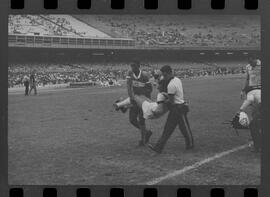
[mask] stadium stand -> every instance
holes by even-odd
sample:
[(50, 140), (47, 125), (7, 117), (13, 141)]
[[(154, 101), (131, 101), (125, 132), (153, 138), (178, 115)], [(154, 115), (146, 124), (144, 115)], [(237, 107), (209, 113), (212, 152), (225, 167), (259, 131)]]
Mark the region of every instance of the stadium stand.
[(109, 67), (103, 67), (100, 65), (95, 65), (89, 66), (89, 64), (76, 64), (72, 65), (68, 64), (59, 64), (57, 63), (49, 65), (45, 63), (29, 63), (25, 64), (12, 64), (9, 66), (8, 73), (9, 87), (15, 87), (22, 86), (22, 80), (25, 75), (29, 75), (29, 72), (36, 71), (36, 77), (38, 85), (42, 86), (54, 84), (59, 84), (77, 82), (91, 82), (95, 85), (107, 86), (108, 85), (119, 85), (118, 81), (124, 78), (126, 71), (115, 68)]
[(188, 47), (255, 47), (260, 46), (260, 25), (258, 16), (217, 16), (213, 17), (209, 16), (201, 16), (199, 17), (195, 15), (191, 16), (179, 15), (126, 15), (9, 15), (9, 34), (40, 35), (79, 37), (93, 37), (106, 38), (110, 37), (117, 38), (130, 38), (135, 40), (137, 45), (148, 47), (171, 47), (175, 46)]
[(18, 34), (37, 35), (41, 34), (42, 35), (49, 34), (49, 29), (47, 29), (43, 26), (42, 26), (31, 17), (29, 17), (26, 15), (9, 15), (9, 23), (8, 30), (9, 34)]
[(106, 34), (92, 27), (87, 24), (80, 21), (70, 15), (43, 15), (43, 17), (47, 17), (50, 20), (57, 24), (61, 23), (61, 26), (67, 26), (67, 28), (74, 32), (83, 37), (99, 37), (106, 38), (111, 37)]
[[(157, 48), (167, 46), (169, 50), (175, 46), (179, 46), (194, 47), (196, 50), (202, 46), (216, 50), (215, 47), (247, 47), (260, 46), (260, 25), (258, 16), (209, 16), (161, 15), (148, 15), (146, 16), (140, 15), (37, 15), (9, 15), (9, 34), (38, 35), (47, 35), (63, 37), (80, 37), (95, 37), (106, 38), (104, 37), (122, 38), (126, 37), (134, 39), (138, 46), (142, 46), (140, 53), (142, 57), (143, 69), (153, 73), (157, 72), (161, 66), (167, 64), (172, 66), (176, 74), (182, 78), (189, 78), (210, 76), (217, 75), (240, 74), (244, 72), (243, 68), (245, 65), (240, 62), (228, 62), (227, 56), (225, 57), (226, 61), (221, 62), (217, 62), (213, 55), (206, 58), (191, 55), (188, 62), (184, 62), (181, 55), (178, 51), (173, 55), (174, 59), (168, 58), (169, 52), (160, 51), (154, 54), (154, 50), (145, 52), (144, 47), (152, 47)], [(125, 78), (129, 63), (120, 61), (126, 61), (131, 55), (124, 50), (120, 51), (111, 52), (108, 57), (102, 56), (98, 58), (93, 55), (85, 54), (88, 58), (88, 63), (80, 62), (84, 56), (74, 56), (70, 57), (73, 51), (65, 51), (69, 54), (63, 56), (61, 62), (55, 62), (51, 56), (46, 57), (51, 63), (41, 63), (45, 56), (41, 55), (37, 52), (38, 62), (15, 63), (15, 58), (24, 57), (21, 59), (26, 59), (21, 52), (15, 53), (9, 66), (8, 79), (9, 87), (21, 86), (23, 76), (30, 73), (33, 69), (37, 71), (37, 80), (40, 85), (80, 82), (92, 82), (99, 85), (116, 84)], [(202, 59), (200, 62), (193, 61), (193, 59)], [(101, 60), (96, 63), (94, 61), (95, 58)], [(162, 59), (171, 61), (169, 62), (159, 61)], [(28, 56), (33, 56), (30, 49)], [(76, 59), (77, 63), (68, 60)], [(63, 64), (63, 59), (68, 62)], [(49, 52), (44, 49), (45, 54)], [(114, 46), (119, 47), (114, 42)]]
[(117, 38), (130, 37), (127, 35), (123, 35), (122, 33), (118, 32), (109, 26), (105, 23), (101, 22), (98, 20), (98, 16), (94, 15), (91, 16), (87, 15), (71, 15), (75, 18), (87, 24), (92, 27), (97, 29), (112, 37)]
[(260, 34), (259, 17), (257, 16), (231, 16), (217, 16), (213, 17), (207, 16), (202, 16), (166, 15), (148, 15), (146, 16), (140, 15), (73, 15), (74, 17), (99, 29), (115, 37), (126, 37), (136, 39), (137, 44), (149, 46), (177, 45), (186, 46), (247, 46), (257, 46), (260, 42)]
[[(36, 63), (10, 63), (8, 70), (8, 80), (9, 88), (21, 86), (23, 85), (22, 80), (25, 75), (29, 75), (32, 70), (36, 71), (37, 77), (37, 82), (39, 86), (68, 83), (81, 82), (90, 82), (94, 85), (107, 86), (120, 85), (119, 81), (123, 81), (125, 78), (129, 68), (129, 64), (125, 62), (111, 63), (74, 63), (50, 63), (52, 64), (44, 63)], [(237, 74), (243, 74), (245, 71), (245, 65), (241, 62), (231, 62), (221, 67), (219, 63), (199, 62), (184, 62), (180, 63), (174, 62), (146, 62), (142, 64), (142, 69), (150, 73), (154, 76), (162, 65), (167, 64), (171, 65), (176, 75), (182, 78), (194, 78), (211, 76), (215, 76)], [(231, 67), (227, 65), (231, 63)]]
[(106, 38), (111, 37), (106, 34), (80, 21), (76, 19), (70, 15), (9, 15), (9, 34), (17, 34), (32, 35), (64, 36), (75, 37), (73, 36), (80, 37), (102, 37)]

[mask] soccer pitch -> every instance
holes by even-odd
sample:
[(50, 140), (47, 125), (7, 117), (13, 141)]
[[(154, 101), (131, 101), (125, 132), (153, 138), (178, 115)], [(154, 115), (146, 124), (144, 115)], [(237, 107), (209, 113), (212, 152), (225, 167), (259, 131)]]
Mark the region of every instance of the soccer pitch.
[[(93, 185), (103, 185), (112, 184), (116, 185), (155, 184), (172, 185), (223, 184), (256, 184), (260, 184), (260, 155), (251, 152), (247, 147), (250, 137), (249, 131), (239, 131), (240, 136), (236, 135), (234, 131), (222, 122), (231, 119), (240, 106), (240, 91), (242, 87), (244, 78), (239, 76), (228, 76), (203, 79), (195, 79), (183, 80), (185, 96), (190, 104), (189, 118), (195, 141), (195, 150), (186, 151), (184, 147), (184, 139), (177, 127), (161, 155), (155, 155), (145, 147), (136, 147), (140, 137), (139, 133), (128, 121), (128, 113), (115, 112), (112, 106), (113, 102), (121, 96), (127, 96), (125, 87), (71, 89), (40, 91), (37, 96), (26, 97), (22, 94), (9, 94), (8, 107), (9, 178), (9, 184), (19, 185), (23, 184), (30, 185), (40, 184), (45, 185), (64, 184)], [(166, 119), (166, 115), (160, 119), (147, 121), (147, 125), (153, 132), (150, 142), (156, 142), (161, 133)]]

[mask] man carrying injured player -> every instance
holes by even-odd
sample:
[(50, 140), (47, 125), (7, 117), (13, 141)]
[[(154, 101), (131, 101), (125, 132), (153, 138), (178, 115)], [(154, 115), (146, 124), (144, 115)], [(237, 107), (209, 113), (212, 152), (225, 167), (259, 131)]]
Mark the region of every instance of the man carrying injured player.
[[(167, 88), (168, 82), (163, 79), (160, 79), (158, 83), (158, 89), (159, 93), (157, 95), (157, 100), (153, 101), (147, 97), (143, 95), (136, 95), (132, 94), (133, 99), (136, 103), (139, 108), (142, 109), (144, 119), (156, 119), (168, 112), (168, 108), (166, 103), (168, 99)], [(129, 97), (125, 99), (125, 100), (117, 102), (114, 105), (116, 109), (117, 110), (123, 108), (127, 108), (131, 106), (131, 101), (130, 97)]]
[[(243, 103), (240, 108), (239, 122), (241, 123), (247, 116), (246, 113), (248, 108), (251, 107), (251, 113), (252, 119), (248, 125), (250, 130), (254, 146), (254, 151), (256, 152), (260, 152), (261, 150), (261, 137), (262, 133), (261, 128), (261, 118), (262, 114), (261, 105), (261, 61), (258, 59), (252, 59), (248, 62), (251, 63), (247, 65), (246, 70), (247, 75), (245, 85), (241, 93), (241, 99), (244, 99)], [(246, 96), (245, 100), (244, 98)]]
[(142, 111), (137, 105), (135, 101), (133, 99), (133, 94), (135, 95), (142, 96), (142, 95), (150, 99), (152, 90), (152, 85), (150, 81), (150, 77), (149, 73), (143, 71), (140, 67), (140, 62), (136, 61), (135, 61), (130, 65), (131, 69), (127, 74), (127, 86), (128, 94), (131, 99), (132, 106), (129, 109), (129, 120), (132, 125), (140, 131), (141, 135), (141, 139), (139, 142), (138, 146), (143, 146), (148, 142), (150, 137), (153, 133), (151, 131), (146, 129), (145, 119), (144, 119)]

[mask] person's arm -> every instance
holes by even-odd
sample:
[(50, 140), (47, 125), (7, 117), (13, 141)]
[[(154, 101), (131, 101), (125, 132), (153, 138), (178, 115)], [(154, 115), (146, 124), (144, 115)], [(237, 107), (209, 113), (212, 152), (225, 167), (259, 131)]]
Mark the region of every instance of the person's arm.
[(172, 109), (171, 108), (174, 103), (174, 94), (168, 94), (168, 98), (165, 102), (165, 103), (168, 107), (168, 109)]
[(145, 86), (147, 94), (151, 95), (152, 91), (152, 85), (150, 81), (146, 82)]
[(132, 84), (132, 80), (130, 74), (130, 72), (129, 72), (126, 78), (127, 80), (127, 84), (128, 96), (129, 96), (132, 101), (134, 97), (133, 95)]
[(168, 94), (168, 98), (167, 103), (172, 104), (170, 105), (174, 104), (174, 94)]
[(174, 103), (174, 96), (176, 92), (176, 86), (175, 88), (174, 84), (169, 83), (168, 88), (167, 86), (168, 98), (166, 101), (166, 103), (169, 109), (171, 109), (171, 108)]
[(249, 84), (249, 78), (248, 69), (246, 69), (246, 78), (244, 86), (242, 90), (241, 91), (241, 99), (245, 99), (244, 98), (246, 94), (247, 89)]
[(145, 84), (146, 93), (150, 95), (151, 95), (152, 91), (153, 90), (152, 85), (150, 81), (150, 77), (151, 77), (149, 73), (145, 73), (145, 74), (147, 78), (147, 82)]
[(164, 103), (168, 108), (169, 110), (171, 108), (174, 103), (174, 95), (176, 94), (172, 93), (173, 89), (168, 87), (168, 91), (169, 90), (169, 88), (171, 93), (166, 95), (167, 98), (164, 102)]

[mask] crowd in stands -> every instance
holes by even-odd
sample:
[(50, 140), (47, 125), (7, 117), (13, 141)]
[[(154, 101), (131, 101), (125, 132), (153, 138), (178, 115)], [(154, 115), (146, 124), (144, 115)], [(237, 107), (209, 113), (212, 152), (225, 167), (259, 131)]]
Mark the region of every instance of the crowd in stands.
[(256, 47), (260, 45), (260, 26), (259, 17), (254, 15), (248, 16), (205, 16), (163, 15), (100, 15), (9, 15), (9, 33), (17, 34), (40, 35), (67, 36), (88, 36), (109, 37), (110, 34), (113, 37), (125, 37), (132, 38), (136, 41), (137, 45), (146, 46), (176, 46), (225, 47), (232, 47), (236, 46), (249, 47)]
[(60, 65), (58, 64), (49, 66), (32, 64), (28, 65), (13, 64), (9, 66), (8, 75), (9, 87), (14, 87), (21, 86), (23, 77), (34, 71), (36, 73), (36, 77), (37, 85), (40, 86), (69, 83), (80, 82), (92, 82), (93, 85), (100, 85), (104, 86), (109, 85), (119, 85), (118, 81), (123, 78), (124, 74), (123, 71), (110, 68), (92, 68), (84, 66), (76, 65)]
[[(19, 64), (15, 63), (9, 65), (8, 72), (8, 84), (9, 88), (22, 86), (23, 77), (30, 74), (33, 70), (36, 74), (36, 80), (38, 86), (43, 86), (57, 84), (61, 84), (81, 82), (90, 82), (94, 85), (105, 86), (116, 86), (121, 85), (121, 81), (125, 79), (127, 72), (129, 68), (129, 64), (125, 63), (109, 64), (103, 64), (99, 63), (95, 64), (52, 64), (50, 65), (33, 63), (29, 64)], [(177, 64), (171, 66), (174, 68), (175, 75), (181, 78), (192, 78), (210, 76), (223, 75), (236, 74), (240, 74), (245, 72), (244, 66), (224, 67), (220, 67), (214, 64), (210, 66), (206, 63), (200, 63), (202, 68), (194, 67), (185, 67), (177, 66)], [(158, 69), (161, 65), (145, 63), (146, 64), (142, 64), (142, 69), (152, 74), (153, 78), (158, 72)]]
[[(135, 39), (138, 45), (159, 46), (159, 45), (196, 46), (217, 46), (221, 47), (232, 46), (259, 46), (260, 42), (260, 27), (259, 18), (256, 16), (221, 16), (219, 17), (203, 16), (163, 15), (158, 16), (154, 15), (149, 15), (145, 16), (141, 15), (137, 15), (133, 16), (129, 15), (94, 15), (89, 17), (94, 17), (98, 24), (97, 26), (112, 34), (117, 34), (122, 37), (129, 37)], [(87, 22), (85, 15), (83, 19)]]
[(223, 67), (218, 67), (214, 68), (204, 68), (199, 70), (195, 69), (179, 69), (175, 70), (175, 75), (179, 76), (181, 78), (194, 78), (198, 77), (215, 76), (225, 75), (236, 74), (244, 74), (245, 72), (245, 71), (244, 67), (239, 68), (233, 67), (229, 68)]
[[(68, 36), (72, 37), (77, 36), (84, 36), (86, 33), (86, 31), (81, 29), (76, 29), (76, 27), (72, 24), (71, 23), (71, 19), (72, 18), (67, 15), (9, 15), (9, 34), (14, 34), (35, 35), (39, 35), (46, 36), (44, 35), (55, 36)], [(82, 23), (78, 21), (77, 23)]]
[(45, 19), (42, 21), (45, 22), (47, 21), (49, 26), (51, 25), (54, 30), (54, 35), (62, 36), (65, 35), (65, 36), (69, 34), (68, 33), (72, 36), (73, 35), (78, 35), (78, 34), (77, 30), (72, 27), (70, 23), (65, 17), (61, 17), (57, 16), (57, 17), (53, 15), (41, 15), (41, 18)]

